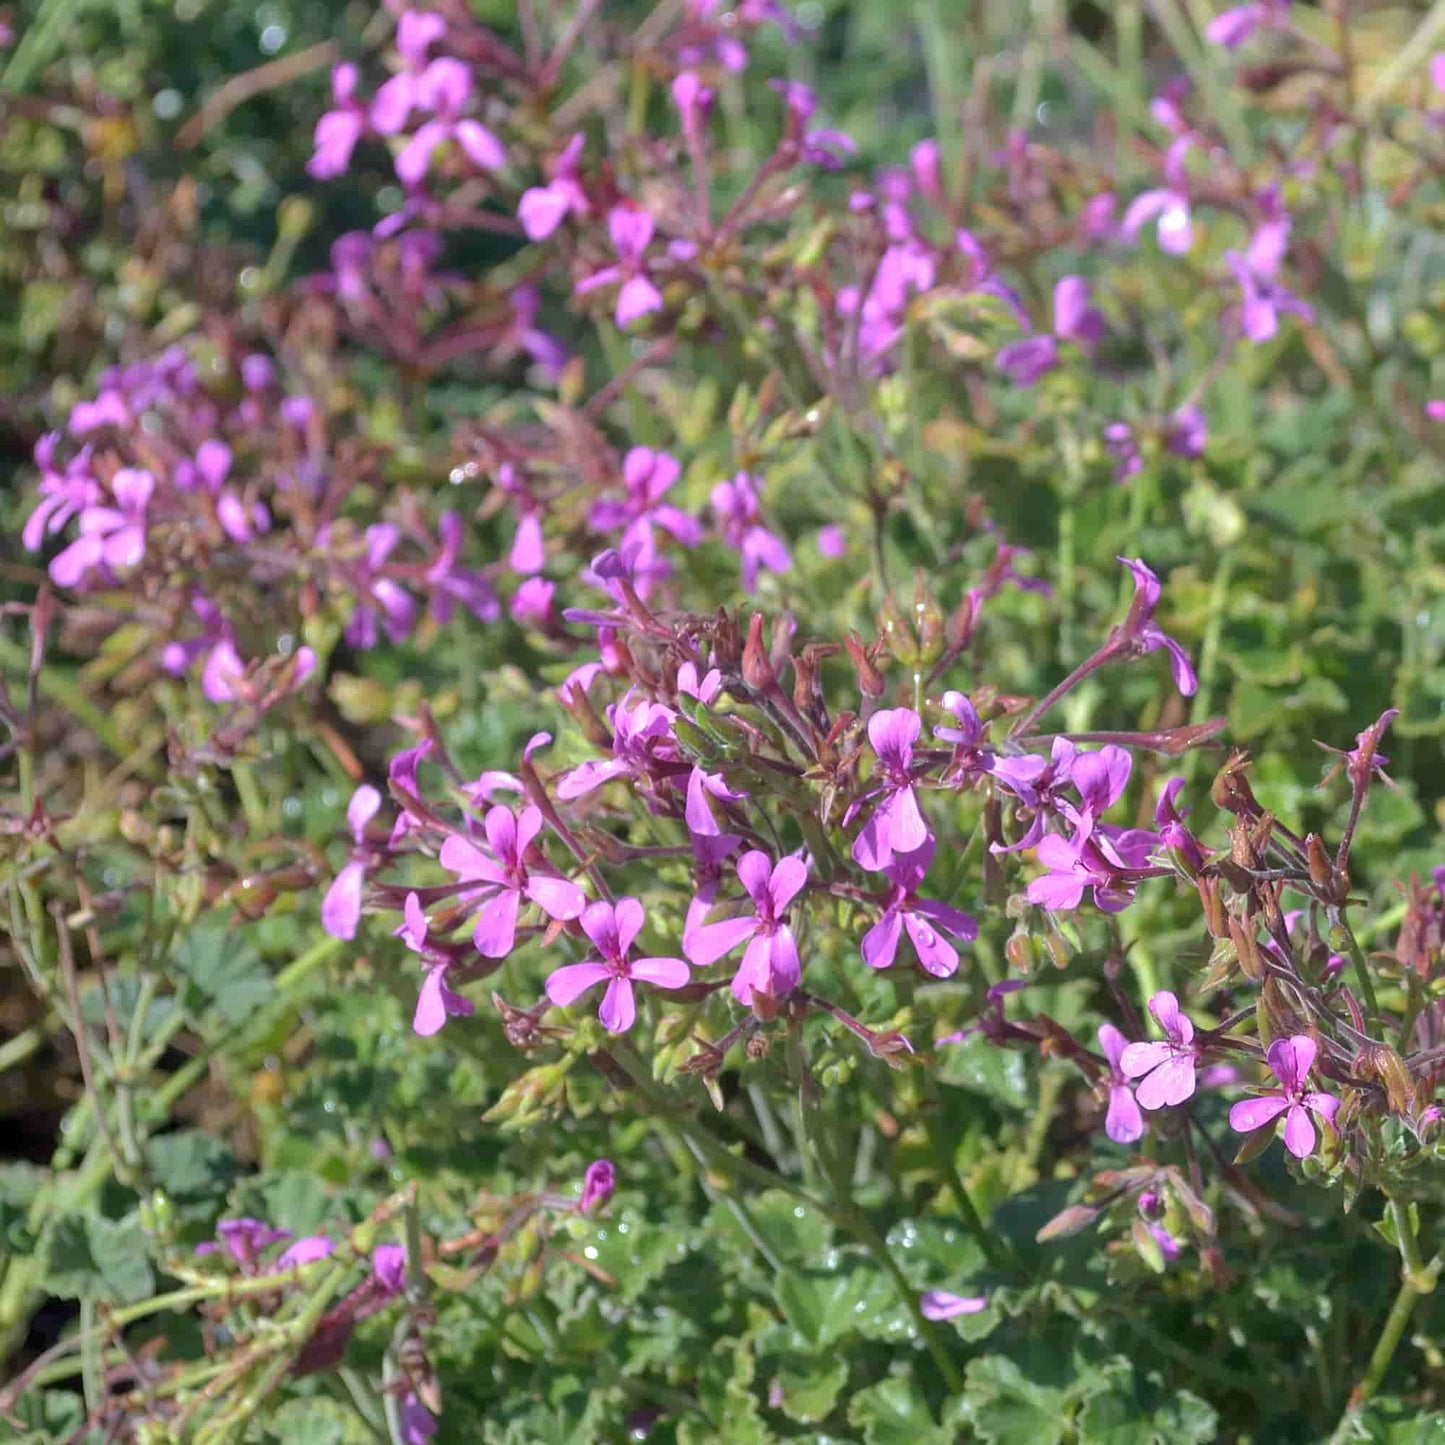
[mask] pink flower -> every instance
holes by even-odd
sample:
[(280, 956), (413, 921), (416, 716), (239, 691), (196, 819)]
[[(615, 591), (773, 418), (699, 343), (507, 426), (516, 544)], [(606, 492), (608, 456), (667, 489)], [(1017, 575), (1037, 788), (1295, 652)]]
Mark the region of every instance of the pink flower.
[(426, 67), (427, 53), (431, 46), (446, 34), (446, 24), (438, 14), (408, 10), (401, 15), (396, 32), (397, 49), (403, 59), (403, 69), (379, 88), (371, 106), (371, 121), (382, 135), (396, 135), (404, 128), (417, 101), (419, 84)]
[(743, 1006), (751, 1006), (755, 993), (781, 999), (796, 987), (800, 977), (800, 964), (795, 938), (785, 919), (789, 904), (806, 882), (807, 866), (799, 857), (786, 856), (773, 865), (762, 850), (751, 850), (738, 859), (737, 872), (753, 904), (755, 913), (695, 927), (684, 945), (690, 959), (698, 967), (708, 966), (746, 942), (744, 957), (731, 983), (734, 995)]
[(420, 990), (412, 1024), (415, 1033), (423, 1037), (431, 1037), (441, 1030), (448, 1016), (472, 1016), (475, 1007), (472, 1001), (450, 989), (445, 976), (454, 959), (428, 943), (428, 920), (415, 891), (408, 893), (404, 906), (403, 921), (394, 932), (404, 940), (410, 949), (422, 956), (429, 966)]
[(314, 135), (315, 152), (305, 168), (312, 177), (319, 180), (331, 179), (344, 174), (348, 168), (354, 148), (366, 128), (365, 108), (354, 98), (358, 68), (349, 62), (336, 65), (332, 73), (333, 109), (322, 114), (316, 124)]
[(1144, 1135), (1145, 1127), (1139, 1106), (1122, 1070), (1122, 1057), (1128, 1044), (1121, 1032), (1113, 1025), (1107, 1022), (1099, 1026), (1096, 1036), (1110, 1067), (1109, 1102), (1105, 1123), (1105, 1132), (1112, 1141), (1121, 1144), (1134, 1143)]
[(919, 1300), (920, 1310), (924, 1317), (931, 1321), (941, 1321), (964, 1315), (981, 1312), (988, 1304), (987, 1297), (962, 1297), (942, 1290), (931, 1290), (923, 1293)]
[(1184, 255), (1192, 248), (1193, 232), (1184, 159), (1193, 142), (1188, 135), (1180, 135), (1170, 146), (1165, 159), (1166, 187), (1143, 192), (1128, 206), (1121, 221), (1120, 230), (1124, 239), (1133, 242), (1142, 228), (1151, 221), (1157, 221), (1156, 233), (1160, 249), (1171, 255)]
[(534, 241), (544, 240), (557, 229), (568, 214), (586, 217), (590, 212), (590, 205), (578, 179), (578, 165), (585, 143), (585, 137), (579, 133), (574, 135), (553, 163), (550, 170), (551, 179), (546, 186), (529, 188), (521, 197), (518, 208), (518, 217), (528, 238)]
[(1244, 44), (1257, 29), (1282, 28), (1288, 23), (1289, 0), (1254, 0), (1254, 2), (1230, 8), (1215, 16), (1205, 28), (1206, 40), (1231, 51)]
[(68, 462), (63, 473), (55, 470), (54, 461), (60, 433), (52, 432), (42, 437), (35, 447), (35, 460), (42, 472), (38, 503), (26, 522), (22, 534), (23, 545), (30, 551), (39, 550), (46, 535), (60, 531), (71, 518), (99, 504), (102, 496), (101, 487), (89, 473), (90, 454), (88, 446)]
[(656, 557), (654, 526), (660, 527), (685, 546), (693, 546), (702, 540), (702, 526), (695, 518), (661, 500), (681, 477), (681, 466), (671, 455), (647, 447), (632, 447), (623, 461), (623, 478), (626, 489), (626, 499), (603, 498), (593, 503), (587, 525), (600, 532), (624, 528), (618, 546), (624, 550), (632, 548), (636, 566), (646, 568)]
[(1149, 1111), (1182, 1103), (1193, 1095), (1198, 1054), (1192, 1021), (1180, 1011), (1176, 996), (1171, 991), (1159, 991), (1149, 1000), (1149, 1009), (1166, 1034), (1165, 1041), (1130, 1043), (1122, 1050), (1119, 1061), (1120, 1071), (1126, 1079), (1143, 1081), (1137, 1087), (1136, 1097), (1140, 1106)]
[(599, 269), (575, 285), (574, 291), (579, 297), (603, 286), (618, 285), (615, 313), (616, 324), (623, 329), (643, 315), (663, 309), (664, 298), (646, 273), (643, 256), (653, 237), (655, 225), (652, 215), (633, 202), (616, 205), (608, 214), (608, 231), (619, 264)]
[(751, 595), (755, 592), (760, 566), (780, 574), (791, 566), (790, 553), (782, 540), (760, 524), (761, 509), (758, 491), (753, 478), (747, 472), (739, 472), (731, 482), (721, 482), (712, 489), (711, 504), (726, 542), (741, 554), (743, 590)]
[(872, 788), (849, 809), (850, 816), (870, 798), (882, 797), (869, 819), (855, 839), (852, 849), (853, 860), (869, 872), (887, 869), (895, 854), (910, 854), (923, 847), (929, 839), (928, 827), (919, 807), (912, 776), (912, 752), (922, 727), (920, 716), (908, 708), (878, 710), (868, 721), (868, 736), (878, 761)]
[(434, 118), (421, 125), (395, 159), (396, 175), (408, 186), (418, 185), (427, 174), (435, 148), (453, 139), (477, 167), (484, 170), (501, 170), (506, 164), (505, 148), (495, 134), (475, 119), (460, 115), (471, 94), (471, 77), (464, 64), (455, 58), (445, 57), (431, 63), (416, 83), (415, 104), (434, 113)]
[(883, 870), (893, 885), (883, 914), (861, 941), (863, 961), (876, 970), (892, 966), (902, 934), (906, 930), (922, 967), (934, 977), (950, 977), (958, 967), (958, 954), (940, 935), (940, 931), (965, 942), (977, 938), (977, 923), (970, 915), (936, 901), (918, 898), (916, 891), (926, 875), (934, 854), (933, 840), (926, 837), (923, 847), (908, 854), (894, 856)]
[(49, 574), (58, 587), (76, 587), (89, 571), (99, 569), (113, 570), (135, 566), (144, 557), (146, 546), (146, 512), (154, 487), (154, 478), (149, 471), (122, 467), (111, 477), (110, 488), (115, 507), (91, 503), (79, 512), (79, 536), (50, 562)]
[(591, 791), (612, 779), (629, 775), (642, 780), (650, 780), (658, 765), (669, 766), (680, 757), (671, 731), (677, 714), (669, 707), (629, 694), (608, 709), (608, 719), (613, 731), (613, 758), (608, 760), (588, 760), (557, 779), (557, 798), (568, 802)]
[(1306, 1083), (1316, 1057), (1317, 1047), (1315, 1040), (1305, 1034), (1272, 1042), (1267, 1051), (1266, 1058), (1281, 1087), (1277, 1092), (1241, 1101), (1232, 1107), (1229, 1118), (1231, 1127), (1238, 1132), (1253, 1132), (1285, 1114), (1284, 1140), (1286, 1148), (1301, 1160), (1314, 1151), (1317, 1135), (1309, 1115), (1313, 1114), (1333, 1128), (1340, 1101), (1331, 1094), (1306, 1090)]
[(605, 1205), (614, 1192), (616, 1181), (615, 1169), (611, 1162), (605, 1159), (598, 1159), (589, 1165), (585, 1172), (581, 1194), (575, 1207), (579, 1214), (588, 1214)]
[(1154, 620), (1154, 613), (1161, 596), (1161, 587), (1157, 575), (1140, 559), (1129, 559), (1121, 556), (1117, 558), (1133, 575), (1135, 591), (1126, 619), (1115, 631), (1114, 640), (1144, 654), (1162, 648), (1168, 651), (1175, 684), (1183, 696), (1192, 696), (1197, 688), (1197, 678), (1187, 652), (1175, 639), (1164, 633)]
[(488, 958), (505, 958), (513, 949), (519, 911), (523, 897), (536, 904), (551, 917), (565, 922), (580, 916), (586, 905), (585, 895), (579, 886), (565, 879), (531, 870), (524, 857), (543, 826), (541, 810), (529, 805), (518, 815), (500, 804), (487, 812), (484, 825), (490, 853), (459, 833), (451, 836), (441, 845), (440, 863), (466, 886), (462, 895), (469, 903), (481, 903), (473, 938), (479, 953)]
[(598, 1015), (606, 1030), (615, 1033), (627, 1032), (635, 1021), (634, 978), (668, 990), (686, 987), (691, 973), (685, 961), (670, 957), (647, 957), (630, 961), (628, 953), (646, 918), (641, 903), (634, 897), (623, 897), (614, 905), (603, 900), (592, 904), (581, 914), (581, 926), (601, 957), (557, 968), (546, 980), (545, 992), (552, 1003), (563, 1008), (602, 982), (607, 985)]
[(347, 941), (354, 938), (360, 918), (365, 877), (373, 856), (365, 844), (365, 829), (380, 807), (382, 799), (377, 789), (365, 784), (357, 788), (348, 806), (346, 817), (353, 837), (352, 856), (328, 889), (322, 903), (321, 916), (324, 929), (332, 937)]

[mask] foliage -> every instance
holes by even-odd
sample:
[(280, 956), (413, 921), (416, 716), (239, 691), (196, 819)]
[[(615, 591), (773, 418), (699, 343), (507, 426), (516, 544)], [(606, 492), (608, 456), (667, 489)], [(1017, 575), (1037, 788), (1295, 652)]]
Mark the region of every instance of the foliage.
[(8, 1080), (46, 1099), (42, 1146), (0, 1168), (0, 1414), (23, 1440), (1107, 1442), (1436, 1438), (1445, 873), (1440, 850), (1445, 661), (1441, 206), (1445, 97), (1442, 21), (1356, 3), (1006, 8), (848, 4), (356, 6), (89, 7), (48, 0), (17, 17), (1, 125), (18, 198), (0, 221), (18, 309), (0, 334), (7, 448), (19, 453), (1, 663)]

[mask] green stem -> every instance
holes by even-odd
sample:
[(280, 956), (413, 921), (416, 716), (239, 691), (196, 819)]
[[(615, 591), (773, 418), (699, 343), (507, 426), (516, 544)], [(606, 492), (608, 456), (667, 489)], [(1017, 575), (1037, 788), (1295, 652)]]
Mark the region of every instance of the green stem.
[(940, 1097), (934, 1089), (934, 1107), (925, 1126), (931, 1149), (940, 1172), (957, 1206), (964, 1228), (981, 1248), (993, 1268), (1004, 1270), (1017, 1263), (1007, 1257), (999, 1239), (990, 1228), (970, 1196), (959, 1172), (953, 1155), (936, 1124), (940, 1114)]

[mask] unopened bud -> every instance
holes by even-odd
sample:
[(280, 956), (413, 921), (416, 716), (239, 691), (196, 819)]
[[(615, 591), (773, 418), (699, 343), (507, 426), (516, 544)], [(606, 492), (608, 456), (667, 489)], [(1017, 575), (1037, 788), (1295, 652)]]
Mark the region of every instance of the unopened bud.
[(853, 663), (858, 677), (860, 691), (866, 696), (872, 698), (881, 697), (885, 690), (884, 678), (866, 649), (860, 636), (855, 632), (849, 632), (843, 642)]
[(1229, 921), (1222, 897), (1218, 878), (1199, 876), (1196, 881), (1207, 928), (1211, 935), (1217, 939), (1229, 935)]
[(747, 638), (742, 655), (741, 669), (744, 680), (754, 691), (765, 694), (773, 694), (778, 688), (777, 677), (762, 641), (763, 615), (755, 612), (750, 619)]
[(1305, 838), (1305, 848), (1310, 878), (1317, 888), (1324, 890), (1332, 890), (1334, 869), (1317, 834), (1311, 833)]
[(945, 617), (936, 599), (927, 585), (923, 569), (917, 569), (914, 574), (913, 629), (917, 638), (920, 665), (931, 666), (942, 655), (945, 639)]
[(1253, 928), (1244, 926), (1237, 917), (1230, 915), (1228, 919), (1228, 933), (1243, 971), (1249, 979), (1258, 983), (1264, 976), (1265, 970), (1259, 951)]
[(920, 641), (890, 595), (884, 601), (879, 612), (879, 629), (890, 654), (898, 661), (909, 667), (916, 667), (921, 659)]

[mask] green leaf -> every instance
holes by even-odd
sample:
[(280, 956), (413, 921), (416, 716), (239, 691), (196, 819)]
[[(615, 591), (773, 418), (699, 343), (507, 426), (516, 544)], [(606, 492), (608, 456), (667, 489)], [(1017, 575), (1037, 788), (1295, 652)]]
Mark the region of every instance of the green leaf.
[(46, 1244), (47, 1284), (52, 1293), (61, 1298), (107, 1299), (130, 1304), (146, 1297), (154, 1290), (154, 1275), (149, 1258), (149, 1246), (146, 1236), (134, 1218), (118, 1222), (70, 1213), (57, 1218), (48, 1231)]
[(221, 1195), (237, 1175), (239, 1167), (233, 1153), (220, 1141), (198, 1130), (181, 1130), (152, 1138), (146, 1147), (146, 1163), (152, 1178), (159, 1187), (178, 1200), (208, 1200)]
[(910, 1377), (894, 1376), (859, 1391), (853, 1396), (848, 1409), (848, 1422), (861, 1428), (866, 1445), (948, 1445), (952, 1437), (937, 1425), (917, 1384)]
[(823, 1419), (833, 1410), (849, 1375), (849, 1365), (846, 1359), (839, 1358), (831, 1360), (795, 1354), (786, 1357), (774, 1374), (769, 1389), (769, 1401), (790, 1418), (801, 1423), (813, 1423)]
[(1010, 1358), (992, 1354), (969, 1362), (966, 1375), (966, 1390), (961, 1409), (962, 1419), (973, 1427), (978, 1439), (1004, 1445), (1059, 1445), (1070, 1428), (1065, 1410), (1069, 1396), (1062, 1390), (1037, 1384), (1027, 1378)]
[(175, 965), (193, 987), (195, 997), (187, 999), (187, 1004), (196, 1015), (213, 1009), (223, 1023), (233, 1025), (242, 1022), (271, 998), (273, 991), (272, 979), (259, 953), (236, 933), (218, 928), (204, 927), (194, 930), (178, 944), (174, 956)]
[(946, 1051), (939, 1077), (941, 1083), (960, 1087), (973, 1093), (983, 1095), (1012, 1110), (1021, 1110), (1028, 1106), (1029, 1090), (1024, 1058), (1019, 1052), (997, 1047), (981, 1034), (974, 1034), (963, 1043)]

